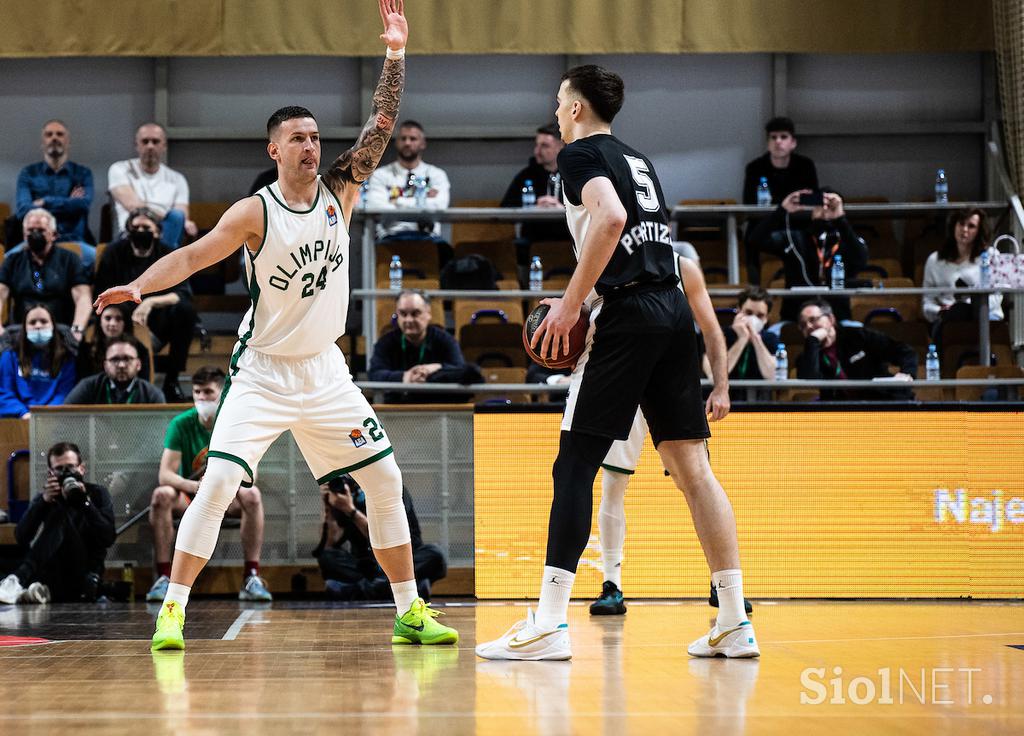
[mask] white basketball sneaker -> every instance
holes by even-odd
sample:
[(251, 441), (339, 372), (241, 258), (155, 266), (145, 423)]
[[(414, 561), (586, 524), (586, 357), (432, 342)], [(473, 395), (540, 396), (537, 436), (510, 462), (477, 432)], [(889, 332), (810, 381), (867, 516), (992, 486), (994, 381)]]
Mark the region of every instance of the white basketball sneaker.
[(749, 621), (744, 621), (734, 627), (722, 630), (716, 622), (709, 633), (690, 644), (687, 651), (692, 657), (714, 657), (719, 656), (733, 658), (744, 658), (759, 657), (760, 653), (752, 625)]
[(570, 660), (572, 655), (567, 624), (563, 623), (554, 629), (544, 630), (536, 626), (534, 610), (528, 610), (526, 619), (515, 624), (500, 639), (480, 644), (475, 649), (477, 656), (491, 660)]

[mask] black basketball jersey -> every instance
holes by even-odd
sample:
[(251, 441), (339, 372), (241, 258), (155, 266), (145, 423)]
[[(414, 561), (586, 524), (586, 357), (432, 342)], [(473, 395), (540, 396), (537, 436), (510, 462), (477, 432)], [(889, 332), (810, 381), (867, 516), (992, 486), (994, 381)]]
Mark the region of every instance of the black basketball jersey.
[(580, 139), (564, 147), (558, 157), (558, 168), (562, 179), (567, 221), (574, 240), (574, 249), (578, 258), (591, 218), (581, 200), (581, 191), (590, 179), (604, 176), (611, 181), (626, 212), (626, 223), (616, 248), (594, 287), (598, 295), (604, 296), (613, 291), (628, 290), (641, 285), (663, 284), (669, 286), (677, 283), (675, 255), (672, 249), (668, 212), (661, 187), (653, 166), (647, 157), (609, 134), (597, 134)]

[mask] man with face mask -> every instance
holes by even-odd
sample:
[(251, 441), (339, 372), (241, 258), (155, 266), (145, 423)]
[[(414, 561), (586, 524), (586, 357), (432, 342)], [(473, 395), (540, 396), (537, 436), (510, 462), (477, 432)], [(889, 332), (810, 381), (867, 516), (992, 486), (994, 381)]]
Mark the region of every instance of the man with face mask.
[(28, 248), (17, 252), (11, 251), (0, 266), (0, 303), (13, 296), (14, 309), (8, 317), (9, 323), (21, 322), (28, 305), (45, 304), (59, 324), (70, 325), (73, 337), (80, 341), (91, 314), (92, 292), (89, 275), (79, 257), (68, 250), (55, 246), (57, 225), (55, 217), (45, 209), (36, 208), (29, 211), (22, 222)]
[(57, 219), (57, 239), (61, 242), (78, 242), (82, 247), (83, 261), (91, 268), (95, 254), (95, 247), (86, 242), (88, 235), (88, 216), (93, 196), (93, 177), (90, 168), (69, 160), (70, 136), (67, 126), (61, 121), (53, 119), (44, 124), (41, 134), (42, 161), (24, 167), (18, 175), (16, 193), (16, 217), (20, 223), (32, 208), (42, 208), (52, 213)]
[(147, 381), (138, 376), (142, 366), (137, 345), (133, 338), (122, 337), (113, 339), (107, 346), (103, 372), (82, 379), (66, 397), (64, 404), (165, 404), (165, 396), (160, 390)]
[[(173, 418), (167, 430), (159, 470), (159, 485), (152, 493), (149, 517), (154, 537), (154, 553), (157, 577), (146, 598), (150, 602), (163, 602), (170, 581), (172, 544), (174, 540), (173, 515), (182, 515), (199, 490), (201, 479), (205, 473), (210, 441), (225, 381), (225, 372), (218, 367), (204, 366), (192, 375), (192, 388), (195, 407)], [(242, 585), (238, 598), (245, 601), (271, 601), (272, 596), (259, 576), (259, 562), (263, 536), (264, 516), (260, 490), (254, 485), (250, 487), (240, 487), (226, 512), (226, 517), (241, 518), (241, 540), (245, 559)]]
[[(178, 379), (186, 364), (195, 326), (199, 320), (191, 302), (191, 291), (187, 280), (171, 289), (146, 296), (139, 305), (126, 304), (137, 329), (148, 329), (163, 344), (171, 344), (163, 388), (163, 392), (169, 402), (180, 402), (186, 400), (178, 383)], [(101, 292), (109, 287), (134, 280), (155, 262), (173, 250), (159, 239), (160, 231), (159, 217), (149, 209), (141, 207), (130, 212), (127, 222), (127, 237), (108, 246), (99, 265), (95, 280), (97, 290)]]

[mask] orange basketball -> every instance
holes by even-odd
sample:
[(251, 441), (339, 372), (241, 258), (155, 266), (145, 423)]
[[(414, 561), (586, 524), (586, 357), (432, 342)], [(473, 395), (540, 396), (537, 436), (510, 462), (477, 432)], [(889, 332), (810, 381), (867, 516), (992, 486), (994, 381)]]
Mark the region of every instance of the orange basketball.
[(569, 354), (559, 354), (556, 358), (550, 359), (543, 358), (530, 347), (530, 342), (534, 334), (549, 311), (549, 305), (541, 304), (532, 311), (526, 320), (523, 327), (523, 341), (524, 347), (531, 360), (540, 365), (550, 369), (560, 369), (574, 366), (585, 348), (587, 331), (589, 327), (589, 311), (584, 307), (581, 311), (579, 319), (569, 332)]

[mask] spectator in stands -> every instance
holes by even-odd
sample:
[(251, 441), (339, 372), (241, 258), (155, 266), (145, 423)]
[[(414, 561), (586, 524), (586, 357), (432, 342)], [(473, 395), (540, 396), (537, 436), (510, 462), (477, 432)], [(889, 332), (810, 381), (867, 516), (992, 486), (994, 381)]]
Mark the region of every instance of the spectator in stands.
[[(347, 474), (336, 477), (320, 487), (324, 508), (323, 530), (319, 545), (312, 553), (318, 560), (327, 593), (336, 600), (390, 600), (392, 596), (388, 579), (376, 561), (370, 545), (365, 494), (353, 478)], [(432, 584), (446, 576), (448, 566), (443, 553), (436, 545), (423, 543), (420, 529), (409, 490), (403, 486), (403, 500), (410, 530), (415, 578), (419, 595), (426, 601), (430, 601)]]
[(36, 304), (44, 304), (57, 323), (69, 325), (76, 342), (81, 340), (91, 315), (92, 293), (89, 276), (78, 256), (63, 248), (55, 247), (56, 221), (53, 215), (44, 209), (37, 208), (29, 211), (23, 222), (28, 248), (8, 256), (0, 266), (0, 304), (13, 297), (13, 312), (9, 317), (9, 322), (23, 321), (27, 307)]
[(189, 186), (184, 176), (163, 163), (167, 148), (166, 132), (160, 124), (150, 122), (139, 126), (135, 135), (136, 158), (116, 162), (109, 167), (108, 180), (110, 194), (114, 201), (116, 213), (116, 236), (127, 227), (129, 212), (142, 206), (156, 213), (160, 224), (163, 242), (173, 249), (181, 245), (183, 232), (193, 238), (199, 230), (189, 216)]
[[(776, 255), (784, 261), (785, 285), (788, 289), (811, 286), (829, 286), (831, 282), (831, 269), (835, 256), (840, 255), (844, 264), (847, 285), (851, 284), (855, 276), (867, 264), (868, 250), (864, 240), (857, 235), (846, 217), (841, 196), (832, 190), (825, 189), (822, 193), (823, 205), (812, 207), (801, 205), (799, 199), (801, 194), (811, 194), (810, 190), (803, 189), (792, 192), (784, 197), (781, 203), (770, 215), (754, 227), (751, 236), (763, 251)], [(796, 320), (801, 304), (801, 297), (788, 297), (783, 299), (781, 318), (784, 322)], [(847, 321), (850, 317), (849, 299), (845, 297), (830, 297), (829, 301), (838, 319)]]
[(130, 311), (125, 304), (107, 306), (99, 316), (95, 333), (91, 339), (79, 345), (76, 365), (78, 376), (89, 376), (104, 372), (107, 348), (110, 342), (117, 338), (125, 337), (131, 339), (136, 348), (141, 365), (139, 375), (145, 378), (150, 377), (150, 355), (148, 350), (133, 337), (133, 324), (130, 319)]
[[(965, 208), (951, 215), (948, 223), (946, 240), (940, 250), (930, 254), (925, 264), (923, 279), (923, 287), (975, 287), (980, 285), (980, 272), (979, 257), (988, 246), (989, 232), (986, 214), (983, 210)], [(976, 312), (969, 295), (957, 296), (950, 293), (935, 293), (922, 295), (923, 313), (926, 319), (933, 324), (932, 333), (934, 340), (940, 339), (942, 323), (953, 321), (977, 320)], [(991, 320), (1003, 320), (1002, 294), (991, 294), (989, 298), (989, 316)]]
[[(199, 320), (191, 302), (191, 291), (187, 280), (173, 288), (147, 295), (139, 305), (127, 304), (132, 320), (139, 329), (146, 328), (164, 344), (170, 343), (170, 348), (163, 386), (163, 391), (169, 402), (180, 402), (186, 400), (178, 383), (180, 373), (184, 371), (195, 327)], [(98, 294), (113, 286), (133, 281), (158, 260), (172, 250), (158, 239), (161, 231), (157, 215), (146, 208), (133, 209), (127, 221), (128, 230), (126, 238), (110, 244), (104, 252), (96, 277), (96, 287)]]
[[(146, 601), (163, 602), (170, 580), (172, 547), (174, 539), (173, 516), (182, 514), (200, 489), (200, 482), (205, 472), (210, 440), (226, 377), (224, 371), (217, 367), (207, 366), (197, 369), (192, 378), (192, 389), (195, 406), (173, 418), (166, 432), (158, 476), (160, 485), (152, 492), (149, 518), (153, 531), (157, 578), (146, 595)], [(264, 514), (259, 487), (239, 487), (225, 515), (232, 518), (241, 518), (241, 540), (245, 559), (242, 585), (237, 598), (244, 601), (272, 601), (272, 596), (259, 576), (259, 562), (264, 530)]]
[[(480, 380), (478, 369), (465, 361), (457, 341), (443, 329), (431, 324), (432, 314), (429, 296), (419, 290), (402, 290), (396, 301), (397, 329), (384, 334), (374, 346), (369, 369), (370, 381), (403, 383), (407, 384), (428, 382), (451, 383), (471, 383)], [(426, 393), (394, 393), (387, 396), (386, 403), (433, 403), (439, 401), (464, 401), (463, 397)]]
[[(792, 192), (803, 189), (815, 190), (819, 187), (815, 165), (811, 159), (796, 153), (797, 141), (793, 121), (787, 117), (774, 117), (765, 126), (767, 138), (767, 152), (746, 165), (743, 187), (743, 204), (752, 205), (757, 204), (757, 191), (762, 177), (767, 178), (772, 204), (777, 205)], [(748, 280), (751, 284), (760, 285), (760, 244), (749, 236), (757, 223), (753, 220), (748, 223), (746, 246), (746, 256), (748, 271)]]
[[(424, 162), (422, 156), (427, 144), (423, 126), (414, 120), (407, 120), (401, 123), (395, 142), (398, 157), (396, 161), (376, 169), (369, 180), (367, 195), (367, 206), (371, 208), (388, 209), (402, 209), (417, 208), (417, 181), (420, 185), (424, 195), (422, 207), (428, 210), (448, 209), (450, 201), (450, 184), (446, 172), (440, 168)], [(441, 237), (440, 223), (404, 221), (385, 223), (377, 226), (377, 236), (379, 240), (433, 240), (444, 245), (448, 245)]]
[(111, 497), (106, 487), (85, 481), (86, 469), (79, 447), (69, 442), (60, 442), (51, 447), (47, 454), (48, 469), (43, 491), (33, 499), (15, 531), (17, 543), (27, 553), (16, 569), (0, 583), (0, 603), (45, 603), (51, 600), (66, 602), (83, 600), (95, 601), (99, 595), (106, 553), (115, 540), (114, 512)]
[(108, 341), (103, 372), (81, 379), (66, 397), (64, 404), (165, 404), (164, 394), (149, 382), (139, 377), (141, 363), (136, 341), (130, 337), (123, 336)]
[[(561, 190), (561, 180), (558, 171), (557, 156), (564, 146), (556, 123), (540, 127), (536, 131), (533, 154), (526, 167), (518, 172), (508, 187), (499, 206), (514, 208), (522, 207), (522, 192), (526, 181), (530, 180), (534, 189), (537, 207), (564, 211)], [(521, 225), (519, 239), (523, 246), (540, 241), (569, 241), (570, 237), (565, 217), (555, 221), (525, 222)], [(528, 248), (520, 247), (521, 263), (525, 263)]]
[[(44, 123), (41, 136), (43, 161), (24, 167), (18, 175), (16, 193), (16, 222), (21, 222), (32, 208), (42, 208), (53, 214), (57, 222), (57, 239), (61, 242), (76, 242), (81, 246), (83, 262), (90, 269), (95, 261), (95, 250), (88, 228), (88, 216), (94, 193), (92, 172), (89, 168), (69, 160), (70, 136), (65, 124), (57, 119)], [(15, 247), (23, 248), (23, 244)]]
[[(775, 354), (779, 341), (778, 336), (767, 329), (769, 313), (772, 305), (772, 298), (762, 287), (750, 286), (740, 293), (737, 300), (737, 312), (731, 325), (723, 328), (727, 349), (727, 364), (730, 379), (747, 380), (775, 380)], [(730, 390), (730, 398), (734, 401), (747, 400), (748, 392), (744, 389)], [(710, 365), (706, 357), (703, 362), (705, 374), (711, 378)], [(770, 398), (769, 392), (757, 391), (757, 399)]]
[[(551, 385), (565, 385), (569, 384), (572, 368), (558, 369), (553, 369), (531, 362), (528, 366), (525, 379), (526, 383), (541, 383)], [(564, 404), (566, 400), (566, 392), (547, 392), (540, 394), (533, 394), (533, 401), (557, 404)]]
[[(799, 312), (799, 327), (805, 338), (804, 350), (797, 360), (797, 377), (801, 379), (828, 380), (847, 380), (890, 379), (900, 381), (912, 381), (916, 376), (917, 358), (913, 349), (907, 344), (897, 341), (882, 333), (865, 328), (838, 325), (829, 303), (819, 298), (804, 303)], [(910, 388), (890, 390), (855, 389), (843, 390), (821, 390), (821, 398), (827, 400), (909, 400), (914, 397)], [(896, 375), (890, 374), (889, 366), (898, 367)]]
[(75, 355), (67, 337), (56, 326), (51, 312), (44, 304), (31, 307), (25, 312), (20, 331), (13, 346), (0, 354), (0, 417), (15, 417), (28, 418), (31, 405), (61, 405), (76, 382)]

